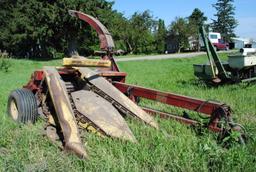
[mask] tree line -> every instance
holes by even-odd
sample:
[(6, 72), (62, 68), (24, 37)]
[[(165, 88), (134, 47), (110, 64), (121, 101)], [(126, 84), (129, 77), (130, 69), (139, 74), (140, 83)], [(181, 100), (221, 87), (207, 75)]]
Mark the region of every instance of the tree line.
[[(198, 31), (198, 27), (207, 21), (207, 17), (205, 17), (203, 12), (196, 8), (191, 15), (185, 18), (178, 17), (167, 27), (162, 19), (157, 19), (147, 10), (143, 12), (135, 12), (131, 17), (127, 18), (121, 13), (113, 9), (114, 2), (110, 2), (105, 0), (49, 0), (45, 1), (33, 0), (2, 0), (0, 3), (0, 50), (5, 50), (14, 56), (32, 58), (32, 57), (49, 58), (59, 57), (64, 54), (69, 55), (74, 48), (81, 54), (86, 55), (92, 54), (94, 50), (98, 50), (98, 39), (94, 30), (87, 24), (69, 16), (68, 10), (72, 9), (84, 12), (97, 18), (107, 27), (112, 35), (116, 45), (116, 49), (122, 49), (129, 53), (133, 53), (137, 54), (142, 53), (165, 53), (167, 41), (169, 35), (174, 35), (179, 43), (179, 51), (188, 46), (188, 38), (192, 37), (197, 40), (199, 39)], [(223, 33), (227, 41), (234, 35), (234, 28), (238, 25), (234, 17), (234, 11), (233, 0), (218, 0), (213, 6), (217, 10), (216, 17), (211, 26), (216, 31)]]

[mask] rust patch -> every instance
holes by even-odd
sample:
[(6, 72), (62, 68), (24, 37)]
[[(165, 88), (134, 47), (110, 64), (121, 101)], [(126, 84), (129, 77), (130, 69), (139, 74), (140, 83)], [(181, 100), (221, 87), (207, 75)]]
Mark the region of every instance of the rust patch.
[(167, 98), (165, 94), (160, 92), (158, 92), (156, 96), (156, 100), (161, 102), (166, 103), (167, 102)]

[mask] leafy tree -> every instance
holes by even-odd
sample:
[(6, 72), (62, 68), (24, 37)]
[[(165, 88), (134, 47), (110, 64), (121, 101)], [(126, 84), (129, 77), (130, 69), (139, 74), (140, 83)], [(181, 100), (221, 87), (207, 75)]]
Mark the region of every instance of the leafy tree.
[(161, 19), (159, 19), (158, 24), (157, 30), (155, 36), (155, 40), (156, 52), (161, 53), (163, 53), (166, 49), (166, 42), (167, 32), (164, 21)]
[(207, 20), (207, 18), (201, 10), (197, 8), (195, 8), (192, 13), (188, 18), (190, 31), (191, 36), (195, 39), (197, 43), (197, 47), (196, 47), (198, 51), (200, 50), (199, 37), (199, 27), (203, 25), (204, 25), (204, 24)]
[[(95, 45), (96, 39), (94, 36), (95, 34), (88, 25), (68, 15), (68, 10), (71, 9), (79, 10), (97, 17), (107, 16), (112, 9), (113, 3), (102, 0), (87, 0), (86, 2), (83, 0), (54, 0), (50, 1), (28, 0), (19, 0), (15, 1), (9, 0), (0, 1), (1, 8), (0, 14), (4, 16), (4, 22), (0, 19), (2, 23), (0, 27), (0, 49), (4, 49), (16, 56), (39, 57), (52, 57), (56, 55), (56, 53), (70, 50), (70, 53), (76, 53), (77, 48), (76, 44), (82, 45), (80, 49), (86, 51), (86, 49), (83, 45), (86, 43), (90, 43), (89, 45)], [(107, 23), (107, 20), (102, 21)]]
[(201, 9), (195, 8), (190, 16), (188, 17), (190, 25), (191, 24), (193, 24), (197, 26), (203, 25), (206, 20), (207, 22), (207, 17), (203, 15), (205, 14), (200, 10)]
[(178, 52), (180, 52), (182, 48), (183, 49), (188, 47), (188, 38), (190, 34), (189, 26), (188, 25), (188, 21), (184, 18), (180, 17), (176, 17), (175, 21), (172, 22), (170, 28), (169, 34), (174, 34), (172, 35), (176, 36), (177, 40), (178, 40), (179, 46)]
[(130, 26), (129, 37), (131, 47), (133, 52), (136, 53), (143, 53), (141, 52), (147, 53), (151, 53), (154, 49), (153, 43), (154, 43), (153, 31), (155, 27), (156, 22), (154, 21), (153, 17), (148, 10), (141, 13), (135, 12), (132, 16), (129, 21)]
[(131, 27), (128, 19), (124, 17), (122, 13), (115, 11), (110, 14), (108, 14), (112, 17), (108, 19), (107, 27), (112, 35), (113, 38), (115, 42), (116, 49), (122, 49), (128, 51), (126, 52), (131, 52), (132, 50), (131, 41), (131, 32), (132, 28)]
[[(162, 52), (163, 42), (163, 34), (164, 22), (159, 27), (159, 32), (157, 32), (156, 36), (153, 34), (157, 23), (153, 18), (149, 11), (145, 11), (141, 13), (134, 13), (130, 19), (125, 18), (122, 13), (120, 13), (112, 9), (113, 2), (105, 0), (53, 0), (49, 1), (31, 0), (2, 0), (0, 3), (0, 17), (0, 50), (6, 50), (13, 55), (17, 57), (46, 57), (46, 58), (59, 56), (59, 54), (64, 52), (68, 55), (76, 54), (77, 52), (86, 55), (96, 49), (98, 49), (98, 39), (94, 30), (86, 23), (69, 16), (68, 10), (72, 9), (84, 12), (97, 18), (108, 28), (114, 39), (116, 44), (116, 48), (126, 49), (128, 52), (141, 53), (150, 53), (156, 50)], [(155, 48), (155, 42), (159, 47)]]
[(219, 32), (223, 35), (223, 39), (226, 41), (230, 41), (231, 36), (232, 37), (235, 37), (234, 29), (237, 27), (238, 23), (234, 16), (235, 14), (235, 8), (233, 4), (234, 0), (218, 0), (213, 6), (217, 11), (218, 12), (214, 15), (218, 18), (215, 20), (213, 20), (212, 27), (214, 31)]

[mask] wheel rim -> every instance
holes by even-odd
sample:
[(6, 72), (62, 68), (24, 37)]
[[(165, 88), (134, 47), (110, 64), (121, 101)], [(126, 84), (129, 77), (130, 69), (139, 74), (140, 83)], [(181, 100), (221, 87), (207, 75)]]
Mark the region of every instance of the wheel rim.
[(10, 103), (10, 114), (13, 119), (16, 120), (18, 119), (18, 110), (17, 105), (14, 99), (12, 99)]

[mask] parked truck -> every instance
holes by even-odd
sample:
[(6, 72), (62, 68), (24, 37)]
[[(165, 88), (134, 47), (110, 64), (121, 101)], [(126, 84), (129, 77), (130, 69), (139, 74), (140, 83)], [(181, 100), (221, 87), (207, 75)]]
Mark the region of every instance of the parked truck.
[(209, 39), (213, 45), (215, 49), (215, 50), (219, 51), (217, 50), (228, 50), (229, 48), (228, 43), (225, 42), (222, 38), (220, 33), (216, 32), (209, 32), (208, 36), (209, 38)]

